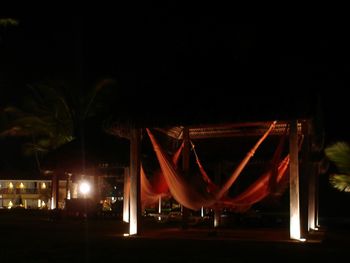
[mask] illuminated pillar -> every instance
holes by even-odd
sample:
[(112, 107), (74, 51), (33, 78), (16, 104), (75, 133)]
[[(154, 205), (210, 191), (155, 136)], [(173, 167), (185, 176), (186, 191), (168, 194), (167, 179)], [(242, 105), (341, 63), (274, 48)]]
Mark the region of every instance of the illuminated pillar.
[(301, 129), (303, 137), (301, 145), (299, 141), (299, 151), (301, 156), (299, 159), (301, 160), (299, 169), (300, 171), (299, 179), (300, 207), (300, 218), (301, 232), (301, 236), (305, 237), (308, 235), (310, 228), (309, 226), (310, 222), (310, 198), (311, 170), (310, 147), (311, 148), (309, 120), (301, 121)]
[[(217, 206), (214, 206), (214, 228), (220, 227), (221, 223), (221, 217), (222, 209)], [(222, 168), (221, 163), (219, 163), (216, 170), (214, 175), (215, 175), (214, 179), (216, 184), (219, 185), (221, 184), (221, 174)]]
[(316, 224), (316, 168), (314, 163), (313, 165), (311, 173), (310, 171), (309, 192), (309, 207), (308, 214), (309, 218), (308, 223), (308, 229), (311, 230), (315, 230), (317, 229)]
[(127, 223), (129, 223), (129, 204), (130, 198), (129, 200), (130, 194), (130, 176), (129, 169), (130, 168), (126, 167), (124, 169), (124, 182), (123, 201), (123, 221)]
[(162, 209), (162, 200), (160, 195), (159, 198), (158, 211), (159, 215), (162, 211), (161, 207)]
[(316, 228), (320, 227), (319, 222), (319, 176), (318, 176), (320, 173), (320, 165), (318, 162), (317, 167), (316, 171), (315, 169), (316, 174), (315, 179), (315, 222)]
[(301, 236), (300, 235), (300, 216), (299, 193), (299, 176), (298, 153), (298, 122), (299, 121), (295, 120), (290, 123), (289, 147), (290, 155), (290, 238), (299, 240)]
[(71, 199), (71, 188), (70, 190), (71, 186), (70, 188), (71, 182), (71, 175), (72, 174), (68, 173), (67, 174), (66, 180), (67, 178), (66, 185), (66, 199), (69, 200)]
[(214, 210), (214, 227), (216, 228), (220, 226), (221, 220), (221, 209), (220, 209), (217, 207), (215, 207)]
[(54, 173), (52, 174), (51, 191), (51, 209), (55, 209), (58, 208), (58, 183), (59, 185), (58, 177), (56, 173)]
[(141, 130), (137, 128), (132, 128), (130, 134), (130, 213), (129, 234), (134, 235), (138, 233), (139, 227), (138, 222), (140, 222), (141, 216), (141, 211), (140, 176), (140, 157), (141, 135)]

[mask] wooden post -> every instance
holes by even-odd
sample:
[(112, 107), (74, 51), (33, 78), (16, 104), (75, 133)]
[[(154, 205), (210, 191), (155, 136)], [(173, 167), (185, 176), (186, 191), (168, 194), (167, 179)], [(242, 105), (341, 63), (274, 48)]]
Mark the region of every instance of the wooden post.
[(130, 213), (129, 209), (130, 205), (129, 206), (130, 198), (130, 178), (129, 167), (125, 167), (124, 170), (124, 183), (123, 202), (123, 221), (127, 223), (129, 223), (129, 217)]
[(69, 173), (67, 173), (66, 180), (67, 180), (66, 183), (66, 199), (69, 200), (71, 199), (71, 174)]
[[(189, 171), (190, 151), (190, 146), (189, 135), (189, 131), (188, 127), (184, 127), (183, 132), (183, 144), (184, 142), (183, 151), (183, 172), (185, 177), (187, 177), (189, 175)], [(182, 221), (182, 228), (186, 228), (188, 227), (189, 215), (190, 212), (188, 208), (184, 207), (183, 206)]]
[(58, 175), (55, 173), (52, 174), (51, 185), (51, 203), (50, 205), (51, 209), (57, 209), (58, 207), (58, 196), (59, 182)]
[[(222, 211), (220, 207), (219, 206), (215, 206), (214, 209), (214, 228), (220, 227), (221, 223), (221, 215)], [(215, 177), (214, 177), (216, 185), (220, 185), (221, 183), (221, 177), (222, 167), (221, 163), (219, 163), (215, 172)]]
[(301, 157), (300, 176), (300, 182), (299, 186), (300, 192), (300, 213), (301, 235), (302, 237), (306, 237), (309, 231), (309, 201), (310, 177), (311, 166), (310, 153), (310, 144), (309, 123), (310, 122), (306, 121), (301, 122), (302, 127), (301, 127), (303, 138), (302, 144), (300, 150)]
[(319, 176), (318, 176), (320, 173), (320, 165), (321, 164), (317, 163), (317, 169), (315, 169), (315, 203), (315, 224), (316, 228), (320, 227), (319, 220)]
[(299, 172), (298, 149), (298, 122), (299, 121), (295, 120), (290, 122), (289, 146), (290, 156), (290, 238), (300, 240), (301, 236), (300, 231), (300, 216), (299, 193)]
[(139, 233), (140, 228), (139, 224), (141, 217), (141, 204), (140, 173), (140, 157), (141, 135), (141, 130), (138, 128), (132, 128), (130, 132), (130, 175), (130, 212), (129, 235), (135, 235)]
[(310, 172), (309, 183), (309, 205), (308, 214), (309, 218), (308, 227), (309, 230), (315, 230), (317, 229), (316, 212), (316, 176), (318, 165), (314, 163), (312, 163), (312, 168)]

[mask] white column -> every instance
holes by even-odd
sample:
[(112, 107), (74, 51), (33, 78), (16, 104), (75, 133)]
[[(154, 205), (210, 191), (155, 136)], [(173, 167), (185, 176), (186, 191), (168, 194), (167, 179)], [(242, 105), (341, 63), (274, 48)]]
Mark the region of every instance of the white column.
[(124, 169), (124, 185), (123, 204), (123, 221), (127, 223), (129, 223), (129, 208), (130, 208), (129, 204), (130, 198), (129, 200), (130, 194), (130, 176), (129, 169), (130, 168), (126, 167)]
[(140, 141), (141, 133), (140, 129), (135, 128), (131, 129), (130, 150), (130, 216), (129, 231), (129, 235), (134, 235), (138, 233), (138, 227), (139, 229), (138, 223), (141, 216), (141, 211), (140, 178)]
[(290, 122), (289, 148), (290, 152), (290, 238), (300, 240), (301, 236), (300, 235), (300, 214), (299, 191), (299, 176), (298, 153), (298, 121), (296, 120)]

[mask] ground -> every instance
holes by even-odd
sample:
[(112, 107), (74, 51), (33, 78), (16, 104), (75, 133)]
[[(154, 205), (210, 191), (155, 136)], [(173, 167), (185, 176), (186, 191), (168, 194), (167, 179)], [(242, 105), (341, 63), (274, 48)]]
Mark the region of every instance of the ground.
[(128, 225), (116, 219), (100, 220), (83, 220), (62, 219), (52, 220), (45, 213), (41, 214), (29, 212), (24, 216), (23, 211), (17, 214), (0, 211), (0, 259), (1, 263), (12, 262), (102, 262), (107, 260), (113, 262), (244, 262), (269, 261), (290, 262), (298, 260), (302, 262), (311, 261), (341, 261), (347, 254), (350, 231), (346, 229), (346, 224), (325, 226), (307, 242), (288, 241), (288, 229), (282, 228), (235, 228), (214, 230), (209, 228), (191, 228), (184, 230), (177, 226), (168, 226), (150, 222), (144, 224), (143, 234), (139, 236), (127, 237), (122, 236), (128, 229)]

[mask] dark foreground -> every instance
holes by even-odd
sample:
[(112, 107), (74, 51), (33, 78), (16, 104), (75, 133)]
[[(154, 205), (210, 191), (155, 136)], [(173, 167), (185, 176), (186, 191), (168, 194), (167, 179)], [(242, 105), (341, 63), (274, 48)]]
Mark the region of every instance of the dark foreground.
[(1, 213), (0, 214), (0, 263), (13, 262), (180, 262), (296, 262), (337, 262), (347, 258), (350, 245), (349, 231), (345, 224), (325, 226), (320, 232), (313, 234), (307, 242), (297, 242), (288, 240), (288, 229), (281, 228), (220, 229), (215, 232), (207, 227), (182, 229), (178, 226), (170, 226), (147, 222), (144, 223), (144, 234), (136, 237), (124, 237), (123, 233), (128, 232), (128, 225), (117, 220), (110, 219), (98, 220), (79, 220), (65, 219), (51, 220), (46, 214), (24, 213)]

